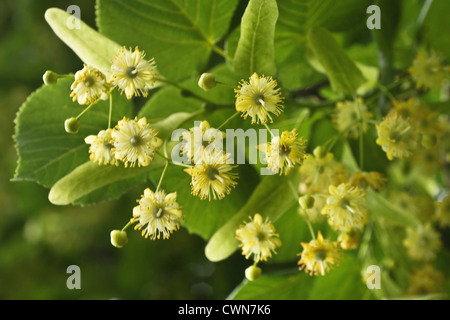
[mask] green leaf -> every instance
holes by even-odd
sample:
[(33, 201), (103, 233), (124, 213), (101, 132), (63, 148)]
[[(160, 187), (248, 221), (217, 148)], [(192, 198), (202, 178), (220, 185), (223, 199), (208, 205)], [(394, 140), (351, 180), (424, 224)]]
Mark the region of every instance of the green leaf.
[(275, 75), (276, 69), (274, 43), (275, 27), (278, 16), (278, 8), (275, 0), (250, 0), (242, 18), (240, 38), (237, 47), (233, 62), (235, 72), (243, 76), (249, 76), (255, 72), (261, 75)]
[(307, 48), (307, 36), (308, 32), (312, 27), (321, 26), (332, 17), (339, 2), (330, 0), (278, 0), (279, 16), (275, 33), (275, 48), (279, 77), (285, 88), (292, 89), (309, 86), (322, 80), (322, 76), (308, 64), (305, 57)]
[(116, 0), (97, 0), (97, 23), (101, 32), (108, 37), (121, 44), (133, 47), (137, 46), (146, 52), (149, 57), (154, 57), (162, 75), (173, 81), (177, 81), (188, 77), (202, 69), (206, 63), (212, 51), (224, 54), (222, 50), (216, 44), (226, 33), (238, 0), (194, 0), (190, 1), (178, 0), (161, 1), (157, 0), (144, 0), (131, 2)]
[(205, 254), (208, 259), (212, 261), (220, 261), (230, 256), (238, 247), (238, 241), (235, 237), (235, 231), (243, 222), (256, 213), (260, 213), (264, 218), (268, 217), (273, 223), (295, 204), (297, 200), (289, 190), (288, 179), (284, 176), (281, 177), (277, 176), (266, 176), (254, 190), (251, 196), (243, 207), (225, 224), (212, 236), (205, 249)]
[(374, 216), (384, 218), (391, 223), (403, 226), (417, 227), (421, 224), (419, 220), (411, 214), (405, 212), (388, 201), (385, 197), (380, 194), (373, 191), (368, 191), (366, 197), (368, 205), (369, 205), (370, 211)]
[[(109, 101), (101, 101), (80, 119), (81, 127), (76, 135), (66, 133), (64, 127), (65, 119), (76, 116), (87, 106), (82, 106), (70, 99), (70, 85), (73, 80), (67, 79), (59, 79), (56, 85), (42, 87), (28, 97), (21, 107), (15, 120), (15, 141), (19, 159), (14, 178), (15, 181), (28, 180), (37, 182), (48, 188), (68, 173), (89, 159), (88, 146), (84, 140), (85, 136), (96, 134), (108, 126)], [(130, 101), (125, 99), (120, 99), (117, 92), (113, 92), (114, 98), (114, 105), (112, 117), (113, 121), (118, 121), (125, 116), (130, 117), (132, 113), (132, 107)]]
[(108, 77), (110, 73), (111, 63), (113, 57), (119, 49), (120, 45), (109, 39), (87, 25), (83, 22), (79, 21), (80, 28), (68, 29), (68, 23), (73, 17), (65, 11), (55, 8), (49, 8), (45, 14), (45, 19), (59, 38), (76, 53), (81, 60), (88, 65), (97, 68)]
[(228, 299), (239, 300), (306, 300), (308, 297), (308, 292), (307, 288), (310, 288), (314, 279), (303, 272), (296, 270), (295, 269), (291, 275), (264, 275), (264, 269), (263, 271), (263, 275), (255, 281), (250, 281), (244, 280), (242, 284), (231, 293)]
[[(161, 157), (156, 157), (151, 163), (149, 167), (137, 168), (128, 168), (104, 165), (100, 166), (97, 164), (89, 161), (81, 165), (57, 182), (51, 189), (49, 195), (50, 202), (56, 205), (67, 205), (76, 203), (80, 203), (80, 199), (87, 196), (91, 193), (118, 182), (131, 179), (135, 182), (134, 178), (140, 176), (142, 180), (146, 178), (146, 174), (151, 170), (159, 169), (165, 164)], [(111, 195), (115, 196), (122, 191), (127, 191), (122, 188), (118, 190), (114, 189)]]
[(360, 267), (353, 255), (347, 254), (343, 260), (341, 265), (336, 266), (323, 276), (310, 276), (303, 271), (288, 269), (289, 274), (270, 274), (264, 275), (264, 267), (262, 277), (255, 281), (250, 281), (244, 280), (242, 284), (237, 288), (233, 292), (228, 298), (236, 300), (258, 300), (262, 299), (267, 300), (341, 300), (360, 299), (362, 294), (366, 289), (360, 275)]
[(337, 91), (347, 95), (354, 95), (356, 92), (359, 86), (363, 84), (365, 80), (361, 72), (352, 60), (347, 55), (334, 38), (330, 32), (323, 28), (314, 28), (308, 33), (308, 38), (310, 46), (317, 60), (321, 64), (330, 80), (332, 88)]

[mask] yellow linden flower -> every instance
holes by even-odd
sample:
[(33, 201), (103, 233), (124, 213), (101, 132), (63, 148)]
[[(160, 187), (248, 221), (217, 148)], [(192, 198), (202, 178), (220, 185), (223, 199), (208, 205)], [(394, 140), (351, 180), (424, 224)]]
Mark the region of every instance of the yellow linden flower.
[(333, 242), (329, 239), (324, 239), (320, 231), (319, 230), (317, 239), (312, 240), (308, 243), (301, 243), (303, 250), (300, 254), (301, 258), (298, 263), (300, 270), (305, 269), (305, 272), (309, 273), (311, 276), (320, 274), (323, 275), (330, 270), (330, 265), (339, 265), (341, 262), (341, 253), (338, 242)]
[(373, 118), (373, 115), (368, 109), (361, 98), (359, 98), (355, 101), (338, 102), (336, 106), (335, 112), (332, 116), (333, 120), (336, 124), (338, 131), (351, 138), (358, 138), (361, 129), (364, 134), (368, 128), (368, 123), (367, 121)]
[(436, 256), (437, 251), (441, 248), (440, 234), (434, 230), (430, 223), (414, 228), (408, 227), (406, 230), (406, 237), (403, 242), (403, 243), (407, 249), (409, 255), (412, 259), (420, 261), (429, 261), (433, 260)]
[(281, 245), (281, 241), (279, 240), (279, 236), (276, 232), (275, 228), (268, 218), (264, 221), (261, 215), (257, 213), (253, 218), (249, 217), (251, 221), (243, 223), (236, 231), (236, 238), (242, 243), (238, 246), (242, 248), (242, 254), (248, 259), (253, 253), (253, 258), (255, 262), (261, 261), (265, 261), (272, 256), (272, 252), (276, 254), (275, 249)]
[(283, 99), (281, 96), (280, 88), (276, 88), (278, 82), (270, 77), (260, 77), (256, 72), (250, 77), (249, 82), (242, 80), (237, 89), (235, 89), (236, 95), (236, 111), (241, 112), (245, 120), (249, 115), (252, 119), (252, 124), (257, 123), (266, 124), (268, 121), (273, 122), (270, 112), (278, 116), (282, 113), (283, 105)]
[(162, 140), (156, 136), (158, 132), (149, 126), (145, 117), (138, 120), (137, 116), (134, 120), (130, 120), (124, 117), (123, 120), (120, 120), (112, 134), (113, 142), (114, 140), (114, 150), (116, 159), (123, 161), (126, 168), (129, 164), (132, 168), (137, 164), (140, 166), (148, 166), (152, 160), (155, 152), (162, 144)]
[(427, 264), (424, 268), (416, 268), (413, 273), (410, 277), (410, 287), (407, 292), (408, 295), (422, 295), (435, 293), (439, 293), (443, 291), (443, 285), (445, 282), (445, 278), (444, 273), (435, 269), (431, 264)]
[(384, 187), (387, 181), (387, 180), (383, 174), (374, 171), (374, 172), (354, 172), (350, 180), (350, 185), (358, 187), (362, 189), (365, 189), (369, 187), (374, 189), (378, 191), (381, 191)]
[(270, 143), (258, 146), (258, 149), (266, 153), (266, 160), (270, 169), (276, 173), (279, 171), (280, 175), (288, 173), (289, 169), (293, 168), (296, 163), (301, 163), (305, 157), (306, 140), (302, 137), (298, 138), (298, 133), (296, 129), (291, 130), (293, 131), (284, 131), (280, 137), (274, 137)]
[(133, 208), (133, 217), (130, 223), (139, 222), (135, 227), (136, 230), (142, 230), (142, 234), (145, 238), (150, 237), (151, 240), (160, 239), (162, 235), (162, 239), (168, 239), (173, 232), (179, 229), (179, 221), (183, 219), (182, 211), (180, 206), (176, 201), (177, 193), (171, 193), (167, 194), (163, 191), (154, 192), (148, 188), (146, 188), (140, 200), (138, 200), (139, 205)]
[(192, 176), (191, 185), (193, 195), (198, 195), (202, 200), (208, 198), (210, 201), (212, 196), (214, 200), (224, 198), (226, 194), (230, 193), (232, 188), (236, 186), (237, 174), (230, 171), (237, 166), (233, 166), (227, 163), (228, 155), (222, 152), (216, 151), (211, 152), (210, 150), (203, 150), (201, 159), (196, 163), (194, 167), (186, 168), (184, 171)]
[(403, 101), (393, 101), (393, 111), (400, 115), (404, 120), (408, 121), (414, 130), (423, 134), (440, 134), (442, 130), (437, 120), (438, 113), (432, 111), (424, 105), (419, 102), (416, 98), (412, 97), (407, 100)]
[(77, 100), (79, 104), (90, 104), (94, 103), (98, 99), (107, 100), (109, 96), (109, 88), (107, 87), (106, 78), (103, 73), (96, 69), (90, 66), (84, 65), (83, 69), (75, 73), (75, 80), (71, 86), (72, 91), (70, 95), (73, 99), (73, 102)]
[(99, 164), (100, 165), (104, 164), (118, 165), (118, 162), (114, 155), (113, 148), (112, 134), (113, 130), (111, 128), (106, 130), (102, 130), (96, 135), (90, 135), (85, 138), (85, 142), (90, 145), (89, 150), (90, 156), (90, 160)]
[(322, 214), (327, 215), (328, 217), (328, 222), (335, 230), (339, 230), (344, 232), (352, 230), (362, 229), (363, 225), (367, 223), (368, 217), (368, 210), (365, 198), (366, 194), (363, 190), (347, 183), (343, 183), (338, 186), (330, 185), (329, 188), (329, 194), (326, 200), (326, 203), (322, 210)]
[(438, 222), (439, 226), (443, 228), (448, 227), (450, 226), (450, 195), (447, 195), (443, 200), (437, 203), (436, 208), (436, 212), (434, 216), (434, 219)]
[[(207, 120), (201, 122), (199, 126), (195, 126), (188, 131), (190, 132), (183, 132), (182, 136), (183, 138), (181, 147), (181, 151), (191, 160), (195, 162), (201, 157), (202, 152), (205, 148), (216, 140), (216, 138), (222, 139), (225, 138), (225, 133), (211, 127)], [(219, 141), (218, 143), (222, 149), (224, 147)]]
[(416, 133), (412, 128), (409, 122), (401, 117), (397, 112), (391, 110), (381, 123), (376, 125), (378, 136), (376, 143), (382, 147), (383, 151), (385, 151), (389, 160), (393, 160), (395, 158), (403, 159), (411, 156), (416, 147), (417, 141), (417, 137)]
[(449, 78), (450, 72), (450, 67), (443, 64), (443, 58), (437, 53), (433, 51), (427, 53), (419, 52), (416, 57), (412, 66), (408, 70), (416, 84), (417, 88), (434, 89), (439, 91), (444, 80)]
[(157, 69), (156, 64), (153, 58), (150, 60), (145, 60), (145, 53), (140, 51), (137, 46), (133, 52), (131, 48), (127, 51), (126, 47), (122, 47), (114, 57), (112, 62), (111, 71), (112, 74), (108, 80), (114, 86), (118, 86), (122, 93), (124, 90), (127, 98), (130, 99), (134, 96), (139, 96), (141, 95), (145, 97), (148, 95), (148, 91), (154, 87), (156, 83), (155, 78), (159, 75)]
[(322, 147), (318, 147), (314, 150), (313, 155), (307, 154), (299, 170), (300, 171), (302, 187), (302, 193), (327, 193), (329, 185), (333, 184), (336, 185), (348, 180), (349, 173), (342, 164), (334, 160), (334, 155), (325, 151)]

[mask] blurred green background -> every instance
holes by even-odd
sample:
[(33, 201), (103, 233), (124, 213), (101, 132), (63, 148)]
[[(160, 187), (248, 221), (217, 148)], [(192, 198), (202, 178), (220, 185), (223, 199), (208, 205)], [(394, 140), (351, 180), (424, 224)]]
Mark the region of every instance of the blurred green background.
[[(13, 140), (15, 115), (30, 93), (42, 86), (42, 76), (46, 70), (53, 70), (61, 74), (74, 72), (82, 67), (82, 62), (53, 32), (44, 19), (44, 13), (47, 8), (56, 7), (66, 10), (69, 5), (76, 4), (81, 8), (81, 19), (95, 28), (95, 2), (91, 0), (66, 1), (62, 0), (0, 0), (0, 105), (4, 113), (0, 120), (0, 144), (2, 152), (0, 159), (0, 299), (6, 300), (15, 299), (224, 299), (242, 280), (248, 263), (238, 252), (224, 262), (211, 263), (204, 256), (205, 242), (197, 236), (188, 234), (183, 228), (168, 240), (152, 241), (143, 239), (138, 232), (129, 231), (129, 245), (119, 250), (110, 245), (110, 230), (122, 228), (131, 216), (130, 209), (142, 192), (141, 187), (132, 190), (118, 200), (84, 208), (76, 207), (56, 207), (48, 201), (48, 190), (32, 182), (11, 182), (15, 169), (17, 158)], [(78, 265), (81, 270), (81, 290), (69, 290), (65, 284), (69, 275), (66, 271), (69, 265)]]

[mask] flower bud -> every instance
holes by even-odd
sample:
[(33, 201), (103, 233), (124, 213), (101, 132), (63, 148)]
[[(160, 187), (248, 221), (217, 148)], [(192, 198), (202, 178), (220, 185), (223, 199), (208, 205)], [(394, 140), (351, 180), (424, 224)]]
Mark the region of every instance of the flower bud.
[(423, 147), (427, 148), (431, 148), (435, 146), (437, 142), (437, 138), (436, 135), (432, 134), (424, 134), (421, 139), (421, 143)]
[(210, 73), (203, 73), (200, 78), (198, 84), (199, 87), (206, 91), (208, 91), (212, 89), (216, 86), (216, 83), (214, 74)]
[(45, 85), (53, 85), (57, 83), (58, 78), (58, 74), (50, 70), (48, 70), (44, 73), (43, 77), (43, 81)]
[(305, 195), (301, 197), (300, 197), (298, 201), (302, 208), (306, 210), (306, 209), (310, 209), (314, 207), (315, 200), (313, 196), (309, 195)]
[(65, 121), (65, 130), (67, 133), (76, 134), (78, 131), (80, 127), (79, 121), (75, 118), (74, 119), (73, 117), (66, 120)]
[(314, 156), (318, 159), (322, 159), (323, 158), (328, 154), (327, 150), (323, 147), (321, 146), (317, 146), (313, 151)]
[(252, 265), (245, 270), (245, 275), (248, 280), (251, 281), (257, 280), (261, 275), (262, 271), (261, 268), (258, 267), (254, 265)]
[(128, 241), (127, 235), (126, 231), (117, 230), (113, 230), (112, 232), (111, 230), (111, 241), (112, 245), (118, 248), (123, 248), (121, 247), (125, 246)]

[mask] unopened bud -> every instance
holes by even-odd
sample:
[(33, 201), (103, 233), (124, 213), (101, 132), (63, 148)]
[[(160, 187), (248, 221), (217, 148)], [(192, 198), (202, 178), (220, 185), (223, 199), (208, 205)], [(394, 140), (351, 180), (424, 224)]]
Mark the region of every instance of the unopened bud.
[(128, 241), (127, 235), (126, 231), (117, 230), (113, 230), (112, 232), (111, 230), (111, 241), (112, 245), (118, 248), (123, 248), (121, 247), (125, 246)]
[(67, 133), (76, 134), (78, 131), (80, 127), (80, 125), (78, 119), (72, 117), (66, 120), (64, 126), (65, 126), (65, 130)]
[(261, 268), (260, 268), (256, 266), (252, 265), (245, 270), (245, 274), (246, 278), (250, 281), (252, 281), (256, 280), (261, 276), (262, 272)]
[(437, 142), (437, 138), (436, 135), (432, 134), (424, 134), (422, 137), (421, 142), (422, 146), (423, 146), (426, 148), (431, 148), (435, 146)]
[(216, 83), (214, 74), (210, 73), (203, 73), (200, 78), (198, 84), (199, 87), (206, 91), (208, 91), (212, 89), (216, 86)]
[(328, 154), (327, 150), (323, 147), (321, 146), (317, 146), (313, 151), (314, 156), (318, 159), (322, 159), (323, 158)]
[(43, 77), (43, 81), (45, 85), (53, 85), (57, 83), (58, 78), (58, 74), (50, 70), (48, 70), (44, 73)]
[(313, 196), (309, 195), (305, 195), (301, 197), (300, 197), (298, 201), (302, 208), (306, 210), (306, 209), (310, 209), (314, 207), (315, 200)]

